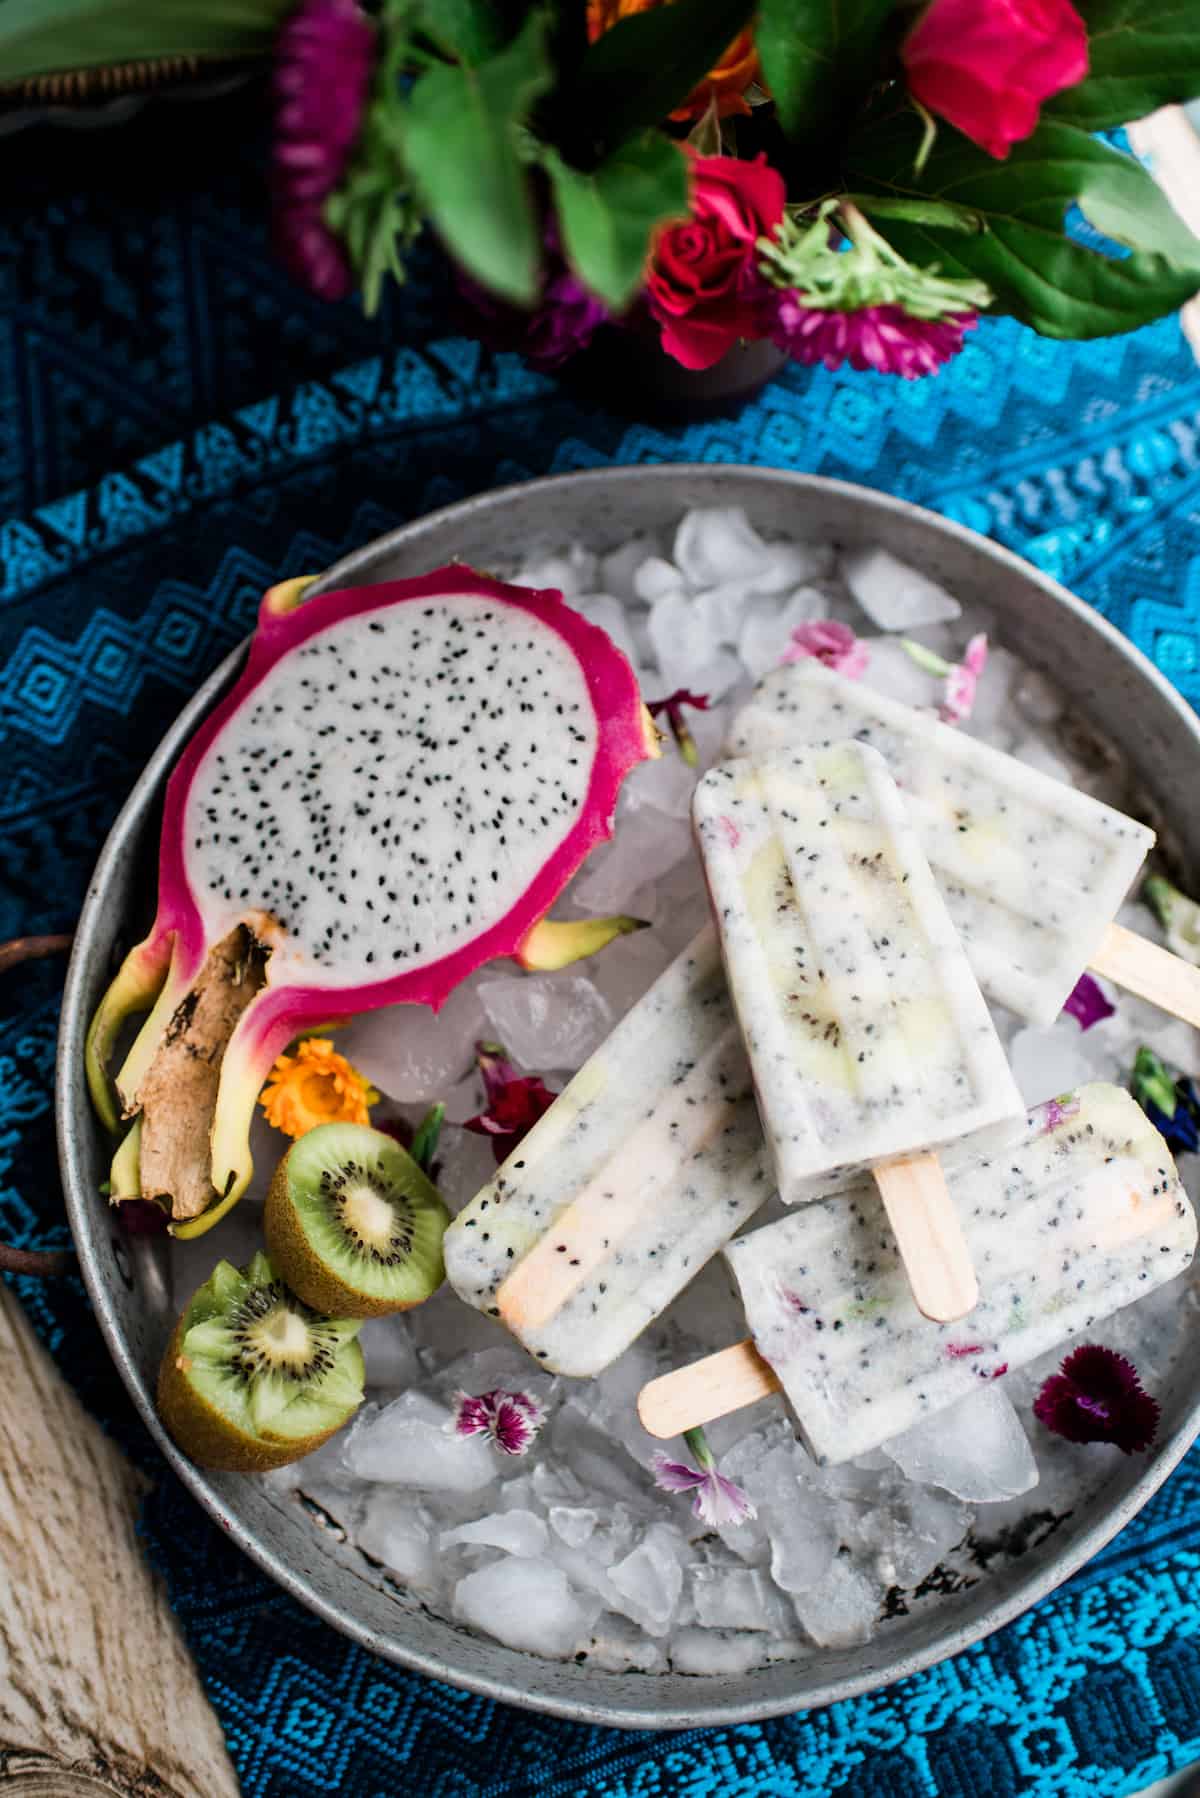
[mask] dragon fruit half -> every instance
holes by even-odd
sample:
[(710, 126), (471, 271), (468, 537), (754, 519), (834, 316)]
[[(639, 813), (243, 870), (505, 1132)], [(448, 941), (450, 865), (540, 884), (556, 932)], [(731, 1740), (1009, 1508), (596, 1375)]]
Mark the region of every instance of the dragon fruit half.
[(114, 1082), (121, 1114), (137, 1119), (120, 1152), (116, 1195), (166, 1198), (178, 1234), (199, 1234), (236, 1202), (252, 1174), (248, 1135), (256, 1097), (275, 1058), (299, 1032), (381, 1005), (409, 1002), (438, 1007), (463, 978), (489, 959), (512, 956), (528, 967), (559, 967), (636, 925), (629, 919), (548, 920), (546, 911), (592, 848), (611, 833), (619, 786), (633, 765), (657, 753), (657, 734), (642, 705), (631, 665), (603, 632), (566, 606), (557, 592), (513, 588), (459, 566), (416, 579), (339, 591), (301, 603), (308, 580), (290, 581), (265, 595), (244, 674), (187, 745), (167, 786), (161, 842), (158, 913), (149, 935), (131, 951), (96, 1013), (88, 1038), (88, 1079), (99, 1115), (116, 1131), (119, 1117), (107, 1068), (125, 1019), (150, 1009)]

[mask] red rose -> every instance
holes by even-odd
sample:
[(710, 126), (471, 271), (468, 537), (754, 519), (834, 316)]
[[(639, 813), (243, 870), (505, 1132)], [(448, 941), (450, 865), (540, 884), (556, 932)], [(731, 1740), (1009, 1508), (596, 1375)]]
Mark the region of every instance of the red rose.
[(771, 232), (783, 214), (786, 194), (783, 179), (761, 156), (751, 162), (728, 157), (691, 157), (690, 219), (664, 228), (658, 236), (646, 284), (649, 307), (662, 327), (662, 346), (685, 367), (697, 369), (713, 366), (739, 338), (761, 335), (762, 285), (757, 268), (756, 241)]
[(901, 52), (912, 95), (931, 112), (941, 116), (994, 157), (1006, 158), (1011, 144), (1030, 135), (1036, 127), (1041, 103), (1056, 93), (1081, 81), (1089, 70), (1086, 25), (1068, 0), (932, 0), (903, 44)]

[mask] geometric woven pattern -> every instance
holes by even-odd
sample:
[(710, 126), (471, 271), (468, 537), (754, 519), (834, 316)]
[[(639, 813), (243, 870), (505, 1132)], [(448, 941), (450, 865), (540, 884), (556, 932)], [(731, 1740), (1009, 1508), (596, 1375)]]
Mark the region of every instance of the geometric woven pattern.
[[(1200, 706), (1200, 373), (1173, 320), (1106, 344), (1049, 344), (1007, 321), (985, 322), (939, 379), (910, 385), (856, 373), (789, 369), (737, 419), (663, 430), (618, 420), (457, 332), (432, 257), (374, 324), (296, 293), (273, 265), (244, 146), (256, 112), (253, 93), (210, 109), (149, 112), (126, 132), (44, 139), (22, 162), (23, 197), (0, 214), (0, 843), (0, 935), (70, 928), (105, 831), (147, 756), (188, 694), (246, 629), (267, 581), (310, 570), (386, 528), (468, 493), (553, 470), (667, 460), (763, 463), (864, 481), (940, 509), (1054, 572), (1134, 638), (1188, 697)], [(78, 1281), (16, 1283), (37, 1328), (86, 1403), (157, 1481), (143, 1524), (224, 1724), (248, 1798), (559, 1795), (563, 1798), (935, 1798), (1114, 1798), (1200, 1752), (1200, 1460), (1194, 1453), (1122, 1536), (1063, 1591), (967, 1655), (880, 1694), (765, 1725), (659, 1739), (532, 1718), (383, 1665), (298, 1608), (237, 1553), (161, 1466), (110, 1367)], [(49, 1098), (60, 970), (40, 963), (0, 983), (0, 1235), (36, 1247), (64, 1242)]]

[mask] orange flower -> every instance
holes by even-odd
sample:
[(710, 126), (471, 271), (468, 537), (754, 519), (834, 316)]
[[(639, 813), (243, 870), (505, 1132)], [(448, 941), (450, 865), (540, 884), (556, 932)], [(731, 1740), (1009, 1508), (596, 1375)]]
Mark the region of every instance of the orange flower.
[(369, 1106), (378, 1102), (380, 1096), (328, 1039), (310, 1038), (299, 1043), (294, 1054), (283, 1054), (276, 1060), (260, 1099), (267, 1123), (295, 1139), (319, 1125), (332, 1122), (369, 1123)]
[[(746, 88), (756, 79), (761, 81), (759, 61), (751, 29), (747, 28), (738, 34), (705, 79), (670, 116), (675, 122), (699, 118), (714, 98), (720, 118), (736, 113), (746, 114), (751, 110), (743, 96)], [(655, 9), (662, 4), (670, 4), (672, 0), (587, 0), (587, 23), (589, 40), (593, 42), (621, 19)]]

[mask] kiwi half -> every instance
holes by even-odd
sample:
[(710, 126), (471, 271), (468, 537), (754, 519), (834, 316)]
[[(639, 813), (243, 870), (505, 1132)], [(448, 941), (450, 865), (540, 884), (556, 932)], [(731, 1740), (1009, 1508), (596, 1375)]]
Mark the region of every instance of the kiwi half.
[(199, 1465), (216, 1470), (254, 1472), (282, 1466), (310, 1452), (343, 1426), (363, 1399), (364, 1363), (356, 1337), (361, 1321), (324, 1317), (295, 1297), (280, 1279), (267, 1256), (258, 1253), (242, 1271), (222, 1260), (192, 1299), (175, 1328), (160, 1368), (156, 1401), (160, 1415), (176, 1443)]
[(377, 1316), (409, 1309), (430, 1297), (444, 1279), (442, 1240), (451, 1216), (437, 1191), (409, 1154), (392, 1137), (364, 1125), (335, 1123), (316, 1127), (296, 1141), (276, 1169), (265, 1206), (264, 1227), (269, 1254), (289, 1286), (315, 1309), (346, 1317)]

